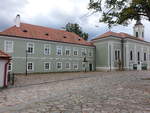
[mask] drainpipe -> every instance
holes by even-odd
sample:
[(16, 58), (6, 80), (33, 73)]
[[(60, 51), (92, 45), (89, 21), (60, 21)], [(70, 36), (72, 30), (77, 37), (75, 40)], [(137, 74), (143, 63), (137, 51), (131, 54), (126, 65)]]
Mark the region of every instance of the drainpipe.
[(112, 70), (112, 66), (111, 63), (112, 65), (111, 58), (111, 47), (109, 43), (109, 59), (110, 71)]
[(121, 39), (121, 47), (122, 51), (121, 49), (122, 53), (121, 51), (122, 55), (121, 54), (122, 57), (122, 70), (124, 70), (124, 39)]
[(8, 65), (10, 62), (10, 60), (8, 60), (5, 65), (4, 76), (4, 87), (8, 87), (6, 86), (8, 85), (6, 81), (7, 81), (7, 75), (8, 77), (7, 72)]

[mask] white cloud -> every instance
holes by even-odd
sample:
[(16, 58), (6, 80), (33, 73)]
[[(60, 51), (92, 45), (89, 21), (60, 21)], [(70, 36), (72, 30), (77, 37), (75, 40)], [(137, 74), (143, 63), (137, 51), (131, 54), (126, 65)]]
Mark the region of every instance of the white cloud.
[[(0, 19), (2, 24), (0, 27), (0, 29), (3, 29), (9, 26), (8, 25), (13, 24), (14, 20), (14, 19), (17, 13), (20, 13), (22, 22), (40, 25), (45, 26), (52, 27), (60, 29), (65, 26), (68, 22), (76, 22), (80, 24), (84, 31), (89, 33), (91, 38), (101, 34), (109, 30), (106, 24), (102, 23), (99, 23), (100, 14), (89, 15), (88, 12), (89, 14), (88, 6), (89, 0), (6, 0), (1, 4), (0, 5), (0, 12), (1, 16)], [(132, 24), (126, 27), (122, 26), (118, 26), (113, 28), (112, 31), (121, 32), (125, 32), (130, 34), (134, 33), (132, 28), (134, 24), (133, 22)], [(149, 41), (150, 41), (149, 36), (150, 27), (150, 22), (144, 21), (143, 20), (143, 24), (145, 25), (145, 39)], [(12, 7), (8, 7), (9, 4)]]

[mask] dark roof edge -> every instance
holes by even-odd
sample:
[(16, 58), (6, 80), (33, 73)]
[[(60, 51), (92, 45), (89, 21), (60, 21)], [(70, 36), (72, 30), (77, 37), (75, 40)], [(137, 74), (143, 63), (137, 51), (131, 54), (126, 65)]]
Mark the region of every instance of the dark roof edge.
[(0, 34), (0, 36), (5, 36), (18, 38), (31, 39), (36, 40), (40, 40), (49, 41), (56, 42), (65, 43), (79, 45), (88, 46), (95, 47), (95, 45), (91, 45), (81, 44), (72, 43), (59, 41), (49, 40), (43, 39), (39, 39), (27, 37), (24, 37), (11, 35)]
[(122, 39), (126, 38), (135, 40), (143, 42), (148, 43), (150, 44), (150, 42), (142, 40), (138, 40), (133, 38), (127, 37), (122, 38), (117, 36), (109, 35), (110, 36), (106, 36), (99, 38), (96, 39), (95, 37), (95, 40), (93, 38), (92, 42), (97, 40), (110, 37), (111, 36), (116, 37)]

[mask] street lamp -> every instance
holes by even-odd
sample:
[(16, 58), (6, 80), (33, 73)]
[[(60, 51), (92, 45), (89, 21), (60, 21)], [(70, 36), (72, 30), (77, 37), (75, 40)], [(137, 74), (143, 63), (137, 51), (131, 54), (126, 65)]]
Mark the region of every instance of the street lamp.
[(28, 50), (25, 51), (26, 55), (26, 68), (25, 73), (27, 77), (27, 66), (28, 58), (27, 60), (28, 54)]

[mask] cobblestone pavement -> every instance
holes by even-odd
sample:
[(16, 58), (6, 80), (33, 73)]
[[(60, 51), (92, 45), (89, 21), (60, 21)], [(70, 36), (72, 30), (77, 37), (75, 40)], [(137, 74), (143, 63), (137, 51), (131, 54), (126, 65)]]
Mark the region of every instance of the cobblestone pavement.
[[(17, 77), (17, 81), (14, 88), (10, 88), (0, 91), (0, 113), (150, 113), (150, 71), (136, 72), (138, 71), (127, 71), (123, 72), (102, 72), (80, 73), (71, 73), (39, 75), (31, 75), (27, 77), (23, 76)], [(44, 82), (46, 84), (38, 84)], [(21, 83), (22, 80), (22, 85)]]

